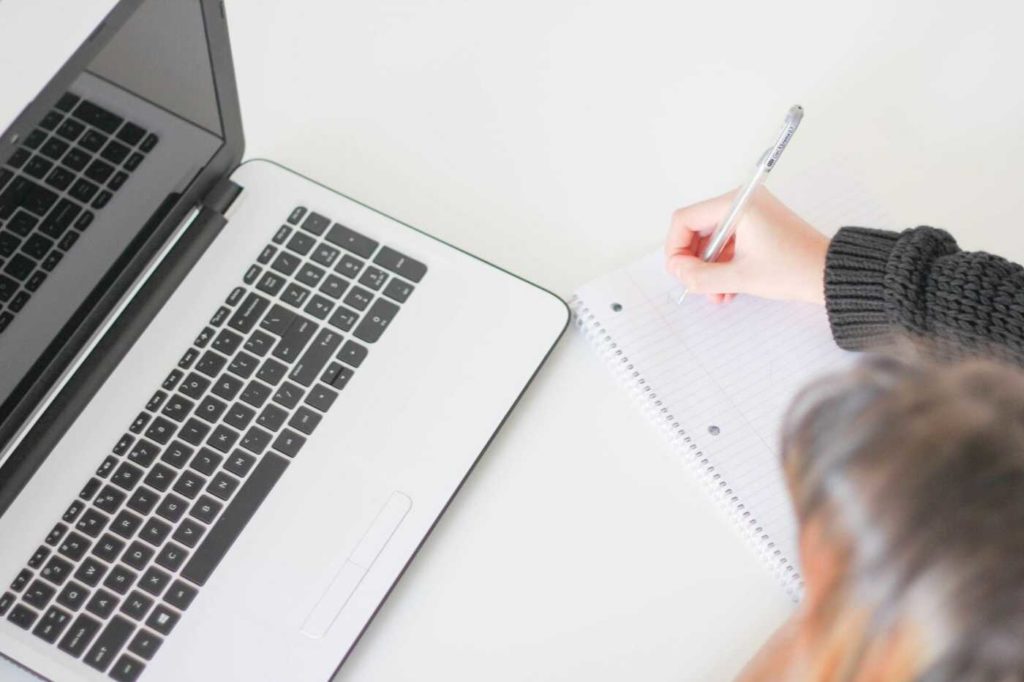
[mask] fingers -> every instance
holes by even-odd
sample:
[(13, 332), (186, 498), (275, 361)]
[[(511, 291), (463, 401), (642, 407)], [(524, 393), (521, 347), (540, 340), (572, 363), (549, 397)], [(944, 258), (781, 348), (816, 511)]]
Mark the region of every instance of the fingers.
[(700, 237), (709, 235), (728, 209), (731, 200), (732, 192), (677, 210), (673, 214), (669, 231), (665, 244), (665, 253), (667, 258), (677, 255), (696, 255), (699, 245)]
[(674, 255), (668, 261), (668, 271), (685, 285), (689, 292), (704, 294), (725, 294), (729, 295), (744, 291), (743, 280), (739, 266), (732, 261), (704, 262), (698, 257), (687, 255)]

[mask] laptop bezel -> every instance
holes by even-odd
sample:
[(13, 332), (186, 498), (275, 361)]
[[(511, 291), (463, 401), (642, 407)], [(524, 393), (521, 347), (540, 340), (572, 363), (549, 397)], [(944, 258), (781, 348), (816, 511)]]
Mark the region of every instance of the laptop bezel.
[[(188, 264), (199, 257), (220, 227), (210, 211), (201, 213), (175, 246), (174, 267), (159, 267), (138, 295), (146, 304), (127, 306), (97, 345), (81, 358), (109, 318), (193, 209), (204, 204), (239, 163), (244, 153), (244, 137), (224, 5), (221, 0), (196, 0), (202, 13), (224, 144), (179, 195), (170, 195), (145, 224), (142, 243), (124, 259), (118, 272), (107, 279), (103, 291), (95, 290), (8, 398), (12, 409), (0, 423), (0, 453), (12, 449), (0, 462), (0, 515), (4, 512), (123, 355), (190, 268)], [(12, 138), (23, 139), (145, 0), (120, 0), (98, 24), (95, 30), (0, 137), (0, 155), (13, 153)], [(73, 377), (64, 376), (67, 368), (80, 364)], [(29, 430), (23, 428), (29, 420), (35, 419)]]

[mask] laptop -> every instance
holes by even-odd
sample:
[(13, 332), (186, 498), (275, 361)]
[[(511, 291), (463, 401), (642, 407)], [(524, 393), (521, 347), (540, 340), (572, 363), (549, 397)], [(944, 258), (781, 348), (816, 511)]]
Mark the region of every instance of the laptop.
[(325, 680), (336, 672), (563, 332), (569, 310), (554, 294), (268, 160), (246, 161), (225, 16), (219, 0), (84, 0), (75, 3), (5, 0), (0, 5), (0, 63), (23, 66), (4, 70), (0, 110), (0, 546), (0, 654), (26, 670), (52, 680)]

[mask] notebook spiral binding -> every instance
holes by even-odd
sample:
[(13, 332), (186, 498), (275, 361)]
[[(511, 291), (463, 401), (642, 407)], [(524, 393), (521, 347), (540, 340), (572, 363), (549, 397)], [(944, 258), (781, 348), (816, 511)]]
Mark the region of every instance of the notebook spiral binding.
[(595, 314), (580, 297), (574, 295), (569, 302), (575, 325), (601, 357), (652, 423), (657, 425), (674, 449), (689, 456), (683, 458), (708, 490), (711, 496), (735, 523), (745, 537), (749, 545), (781, 583), (786, 592), (795, 601), (799, 601), (803, 593), (803, 582), (798, 569), (787, 560), (752, 514), (738, 498), (692, 438), (663, 404), (656, 392), (620, 348)]

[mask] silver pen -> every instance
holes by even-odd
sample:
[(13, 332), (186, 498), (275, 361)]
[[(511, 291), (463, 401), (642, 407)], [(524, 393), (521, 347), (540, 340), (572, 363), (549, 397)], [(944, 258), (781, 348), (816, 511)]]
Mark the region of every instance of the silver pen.
[[(776, 165), (783, 151), (791, 140), (803, 117), (803, 110), (801, 106), (795, 105), (789, 109), (781, 131), (775, 143), (765, 151), (758, 161), (753, 175), (737, 195), (724, 219), (719, 224), (702, 250), (700, 256), (703, 261), (710, 262), (717, 260), (722, 251), (735, 232), (738, 222), (758, 187), (763, 183), (769, 173)], [(685, 298), (687, 291), (684, 289), (676, 304), (681, 304)]]

